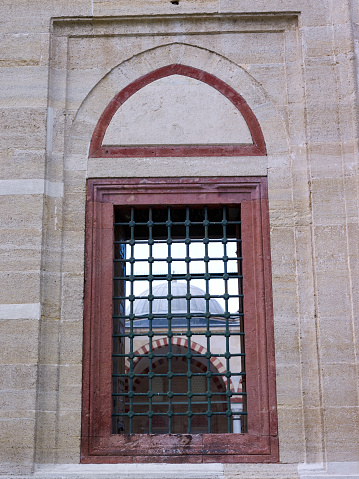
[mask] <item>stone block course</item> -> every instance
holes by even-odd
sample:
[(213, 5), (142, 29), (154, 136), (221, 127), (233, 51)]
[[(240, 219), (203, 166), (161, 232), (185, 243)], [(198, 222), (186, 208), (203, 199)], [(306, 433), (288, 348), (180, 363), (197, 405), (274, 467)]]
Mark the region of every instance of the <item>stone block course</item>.
[(0, 320), (0, 350), (1, 348), (0, 361), (3, 364), (36, 364), (38, 355), (38, 349), (37, 345), (39, 322), (38, 320), (24, 320), (20, 319), (12, 320), (9, 317), (9, 320)]
[(15, 148), (29, 148), (42, 149), (45, 145), (45, 140), (46, 136), (45, 132), (46, 116), (46, 110), (43, 108), (13, 108), (0, 108), (0, 132), (2, 139), (2, 147)]
[[(324, 411), (325, 429), (327, 444), (328, 461), (337, 461), (340, 457), (340, 461), (356, 461), (358, 454), (358, 434), (357, 427), (358, 407), (336, 407), (326, 407)], [(352, 441), (347, 441), (340, 435), (340, 430), (345, 427), (346, 432), (351, 435)]]

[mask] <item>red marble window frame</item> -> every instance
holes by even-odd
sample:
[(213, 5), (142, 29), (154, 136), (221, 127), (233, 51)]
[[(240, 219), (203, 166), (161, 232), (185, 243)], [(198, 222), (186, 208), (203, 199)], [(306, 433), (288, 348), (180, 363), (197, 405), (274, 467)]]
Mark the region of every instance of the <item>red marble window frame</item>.
[[(81, 463), (160, 462), (278, 462), (278, 450), (273, 325), (267, 184), (266, 178), (252, 177), (244, 178), (178, 178), (88, 179), (87, 193), (85, 275), (83, 391)], [(118, 205), (144, 205), (223, 204), (234, 205), (241, 204), (242, 229), (243, 275), (247, 388), (248, 432), (243, 434), (177, 434), (171, 435), (111, 434), (112, 305), (113, 241), (113, 208)]]
[[(209, 73), (199, 69), (180, 64), (172, 64), (153, 71), (139, 78), (120, 91), (110, 102), (102, 114), (94, 131), (90, 144), (89, 157), (101, 158), (142, 157), (187, 157), (218, 156), (265, 156), (267, 152), (263, 134), (259, 122), (251, 109), (241, 95), (226, 83)], [(225, 96), (239, 111), (245, 120), (250, 131), (253, 143), (249, 144), (189, 145), (166, 145), (144, 146), (104, 146), (103, 141), (106, 131), (113, 117), (122, 104), (143, 87), (157, 80), (174, 74), (186, 76), (202, 81), (215, 89)]]

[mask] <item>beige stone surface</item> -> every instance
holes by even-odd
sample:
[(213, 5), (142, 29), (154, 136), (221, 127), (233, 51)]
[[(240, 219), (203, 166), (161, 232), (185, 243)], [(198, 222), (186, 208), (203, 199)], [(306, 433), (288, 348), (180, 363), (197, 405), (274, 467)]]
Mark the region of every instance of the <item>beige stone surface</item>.
[[(103, 145), (124, 145), (213, 144), (252, 143), (251, 135), (245, 120), (232, 103), (216, 90), (208, 85), (198, 80), (180, 75), (172, 75), (151, 83), (137, 92), (120, 107), (113, 117), (106, 131), (103, 141)], [(163, 124), (163, 118), (168, 120)]]
[(263, 478), (274, 479), (296, 479), (299, 477), (298, 474), (297, 467), (293, 465), (284, 464), (272, 465), (265, 465), (267, 466), (253, 464), (249, 465), (244, 465), (242, 464), (238, 465), (228, 464), (224, 464), (224, 475), (225, 479), (234, 479), (238, 478), (243, 479), (259, 479)]
[[(357, 82), (358, 2), (319, 0), (180, 0), (177, 6), (166, 0), (63, 0), (43, 2), (36, 0), (3, 0), (0, 6), (1, 21), (0, 30), (0, 229), (0, 304), (18, 315), (22, 304), (41, 305), (41, 320), (21, 316), (17, 319), (1, 316), (0, 389), (0, 474), (31, 474), (35, 463), (77, 464), (80, 458), (84, 241), (86, 178), (172, 176), (268, 176), (271, 235), (272, 270), (280, 456), (281, 465), (224, 465), (225, 478), (296, 478), (298, 463), (352, 462), (359, 460), (358, 408), (359, 300), (357, 115), (358, 97)], [(110, 100), (124, 87), (151, 70), (173, 63), (183, 63), (215, 74), (241, 94), (256, 114), (263, 130), (268, 151), (268, 157), (216, 158), (164, 158), (88, 159), (89, 142), (98, 119)], [(123, 124), (118, 122), (108, 141), (131, 141), (134, 124), (142, 128), (135, 142), (149, 141), (152, 126), (145, 111), (121, 137)], [(175, 135), (174, 119), (161, 113), (153, 137), (159, 144), (173, 137), (177, 142), (197, 141), (197, 136)], [(180, 118), (194, 133), (207, 131), (210, 142), (214, 138), (205, 122), (191, 124), (191, 115), (178, 109)], [(145, 109), (164, 93), (140, 100)], [(218, 135), (225, 118), (218, 116), (212, 125)], [(70, 472), (57, 473), (50, 477), (70, 477)], [(330, 469), (323, 465), (324, 477), (331, 477)], [(231, 121), (231, 136), (239, 128)]]

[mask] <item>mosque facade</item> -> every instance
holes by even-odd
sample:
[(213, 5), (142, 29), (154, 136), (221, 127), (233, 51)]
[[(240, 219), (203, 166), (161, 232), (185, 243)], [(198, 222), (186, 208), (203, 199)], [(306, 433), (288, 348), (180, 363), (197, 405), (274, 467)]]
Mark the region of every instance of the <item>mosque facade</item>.
[(1, 244), (0, 333), (0, 477), (19, 479), (154, 478), (222, 479), (320, 479), (359, 478), (358, 135), (358, 82), (359, 0), (131, 0), (1, 0), (0, 212)]

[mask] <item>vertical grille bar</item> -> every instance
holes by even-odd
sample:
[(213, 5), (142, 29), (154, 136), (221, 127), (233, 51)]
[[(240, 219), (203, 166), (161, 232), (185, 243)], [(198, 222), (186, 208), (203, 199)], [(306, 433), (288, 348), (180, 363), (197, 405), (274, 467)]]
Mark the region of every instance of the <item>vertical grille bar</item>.
[[(152, 292), (153, 281), (152, 280), (153, 264), (152, 259), (149, 263), (149, 305), (148, 303), (149, 309), (149, 388), (148, 392), (149, 402), (149, 408), (148, 412), (149, 422), (149, 433), (152, 434), (152, 413), (153, 407), (152, 403), (153, 393), (153, 336), (152, 326), (153, 302), (151, 299), (153, 295)], [(148, 236), (149, 253), (149, 258), (153, 259), (153, 234), (152, 207), (149, 207), (148, 228), (149, 229)]]
[[(167, 337), (169, 338), (168, 343), (168, 390), (169, 395), (168, 402), (168, 412), (169, 434), (173, 433), (172, 432), (172, 419), (173, 415), (172, 394), (172, 344), (171, 340), (172, 336), (171, 319), (172, 318), (171, 313), (171, 280), (168, 280), (168, 299), (167, 297), (168, 305), (167, 313), (168, 325), (168, 330)], [(167, 260), (167, 268), (168, 277), (172, 279), (172, 256), (171, 252), (172, 240), (171, 229), (172, 225), (171, 216), (171, 210), (169, 206), (167, 209), (167, 245), (168, 243), (167, 252), (168, 257)]]
[[(130, 313), (131, 317), (133, 318), (134, 314), (134, 270), (135, 258), (134, 254), (135, 242), (135, 226), (134, 213), (134, 209), (132, 206), (131, 211), (131, 215), (130, 228), (131, 240), (130, 247), (131, 251), (130, 262), (130, 274), (132, 279), (130, 282)], [(129, 336), (130, 340), (130, 363), (129, 386), (129, 415), (128, 413), (129, 421), (129, 433), (131, 434), (133, 431), (133, 419), (134, 415), (133, 408), (133, 380), (134, 376), (133, 353), (133, 340), (134, 336), (133, 327), (133, 319), (130, 320), (130, 332)]]

